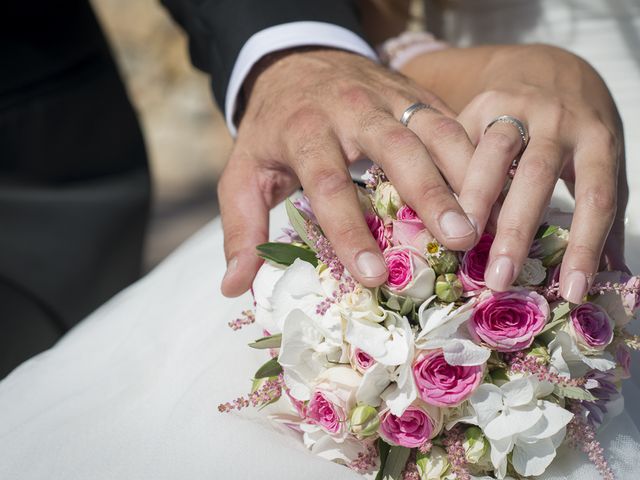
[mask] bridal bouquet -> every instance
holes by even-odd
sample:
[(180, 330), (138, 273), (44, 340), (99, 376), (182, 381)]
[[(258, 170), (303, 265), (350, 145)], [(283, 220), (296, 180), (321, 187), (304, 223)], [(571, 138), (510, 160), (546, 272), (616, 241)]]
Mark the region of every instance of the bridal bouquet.
[(640, 278), (617, 272), (600, 272), (583, 304), (570, 304), (559, 297), (557, 278), (569, 231), (550, 222), (540, 226), (521, 274), (508, 292), (494, 292), (486, 288), (483, 276), (493, 237), (486, 233), (472, 250), (462, 253), (447, 250), (425, 236), (425, 226), (376, 167), (367, 173), (367, 189), (357, 189), (365, 217), (390, 270), (386, 284), (374, 290), (358, 284), (341, 265), (304, 198), (286, 202), (290, 225), (279, 242), (263, 244), (257, 249), (265, 261), (254, 282), (255, 309), (229, 324), (235, 329), (256, 321), (265, 334), (249, 346), (269, 351), (271, 358), (255, 372), (251, 394), (219, 406), (220, 411), (270, 405), (271, 419), (297, 432), (310, 452), (344, 465), (372, 479), (450, 479), (527, 477), (543, 474), (553, 462), (558, 448), (564, 444), (582, 449), (606, 480), (613, 477), (597, 438), (598, 427), (622, 410), (621, 381), (629, 376), (630, 350), (639, 348), (640, 340), (624, 330), (640, 306)]

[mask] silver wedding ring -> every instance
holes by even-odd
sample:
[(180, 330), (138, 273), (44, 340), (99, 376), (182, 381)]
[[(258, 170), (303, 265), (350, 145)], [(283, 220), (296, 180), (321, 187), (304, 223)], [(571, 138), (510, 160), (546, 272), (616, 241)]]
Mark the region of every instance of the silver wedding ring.
[(436, 111), (437, 113), (437, 109), (436, 109), (430, 105), (421, 102), (417, 102), (409, 106), (403, 113), (399, 121), (406, 127), (408, 127), (408, 124), (413, 115), (417, 112), (424, 109)]
[(529, 141), (529, 135), (528, 130), (522, 121), (515, 117), (510, 115), (501, 115), (492, 120), (486, 127), (484, 131), (485, 134), (494, 124), (499, 123), (507, 123), (512, 125), (516, 127), (519, 133), (521, 141), (521, 148), (518, 156), (520, 156), (527, 146)]

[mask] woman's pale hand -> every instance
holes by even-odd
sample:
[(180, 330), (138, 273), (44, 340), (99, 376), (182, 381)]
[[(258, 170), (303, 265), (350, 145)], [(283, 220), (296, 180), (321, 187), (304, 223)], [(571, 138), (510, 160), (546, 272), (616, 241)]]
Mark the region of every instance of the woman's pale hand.
[[(458, 119), (463, 124), (476, 147), (459, 193), (459, 203), (482, 231), (491, 219), (496, 232), (485, 277), (488, 286), (496, 290), (506, 290), (517, 276), (526, 257), (533, 237), (548, 205), (556, 182), (560, 178), (566, 182), (576, 201), (568, 248), (564, 257), (560, 278), (560, 292), (565, 299), (575, 303), (580, 302), (589, 288), (591, 279), (603, 257), (609, 268), (624, 269), (624, 213), (628, 196), (624, 163), (624, 146), (622, 125), (613, 100), (604, 82), (592, 67), (579, 57), (555, 47), (532, 45), (528, 46), (497, 47), (477, 79), (482, 91), (461, 110)], [(521, 157), (508, 193), (502, 196), (506, 176), (512, 162), (523, 146), (519, 130), (510, 123), (496, 123), (484, 133), (486, 126), (499, 115), (511, 115), (522, 121), (528, 128), (530, 140)]]

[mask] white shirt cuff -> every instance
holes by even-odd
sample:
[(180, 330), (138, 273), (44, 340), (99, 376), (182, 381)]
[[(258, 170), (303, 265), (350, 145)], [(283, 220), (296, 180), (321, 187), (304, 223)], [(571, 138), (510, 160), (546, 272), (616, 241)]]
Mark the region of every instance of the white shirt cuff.
[(237, 132), (233, 119), (237, 106), (238, 95), (247, 76), (255, 64), (264, 56), (275, 51), (303, 46), (315, 45), (341, 49), (357, 53), (377, 61), (377, 56), (373, 49), (359, 36), (346, 28), (337, 25), (321, 22), (302, 21), (282, 24), (267, 28), (252, 35), (243, 46), (236, 60), (229, 82), (225, 100), (226, 123), (233, 137)]

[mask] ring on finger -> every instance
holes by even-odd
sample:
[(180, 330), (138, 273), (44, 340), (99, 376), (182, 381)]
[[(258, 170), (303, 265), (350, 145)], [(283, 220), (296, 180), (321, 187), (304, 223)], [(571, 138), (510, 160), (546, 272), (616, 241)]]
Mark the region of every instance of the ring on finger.
[(441, 113), (437, 109), (430, 105), (420, 102), (416, 102), (405, 109), (399, 121), (406, 127), (408, 127), (409, 122), (413, 115), (419, 111), (424, 109), (433, 111), (437, 113)]
[(529, 133), (527, 128), (523, 122), (517, 118), (513, 116), (509, 115), (500, 115), (487, 124), (485, 128), (484, 133), (486, 134), (489, 129), (496, 123), (507, 123), (512, 125), (516, 127), (520, 136), (521, 142), (521, 148), (519, 154), (520, 156), (527, 146), (529, 142)]

